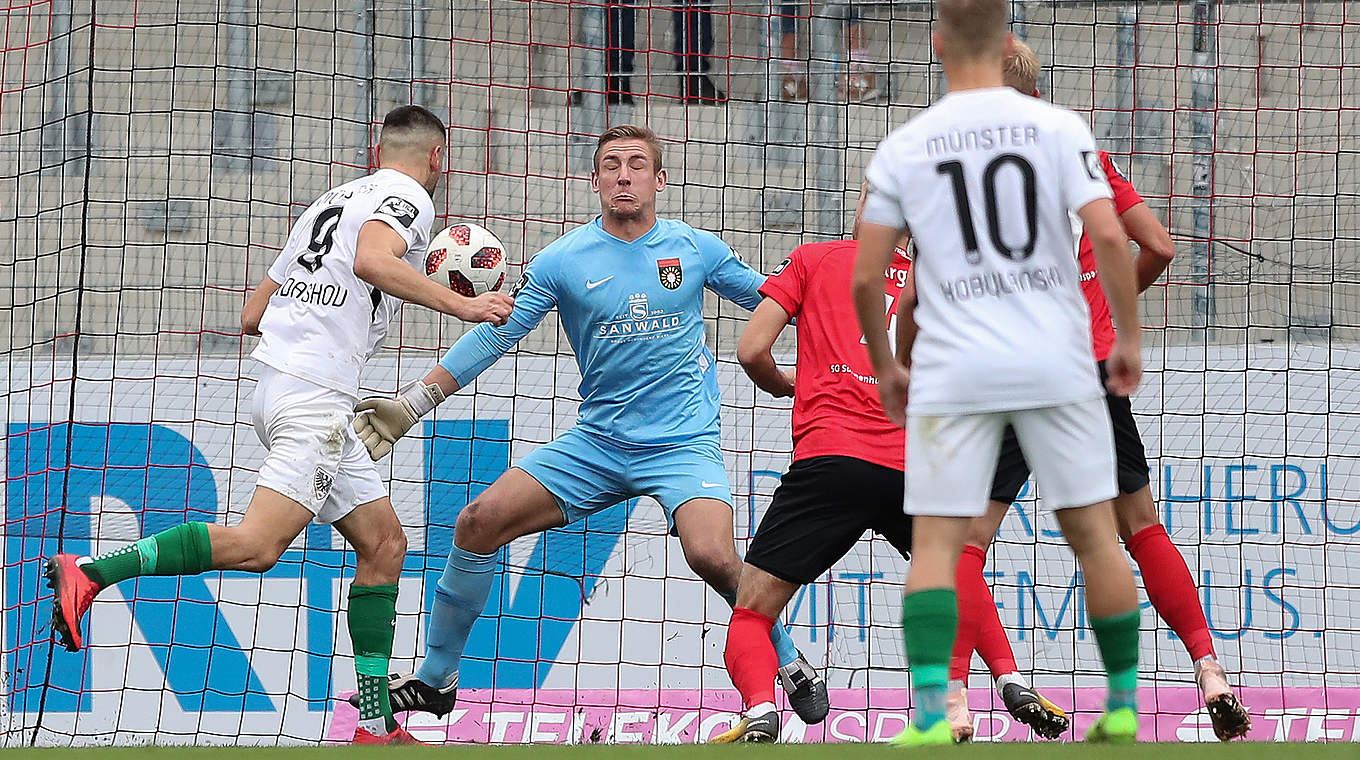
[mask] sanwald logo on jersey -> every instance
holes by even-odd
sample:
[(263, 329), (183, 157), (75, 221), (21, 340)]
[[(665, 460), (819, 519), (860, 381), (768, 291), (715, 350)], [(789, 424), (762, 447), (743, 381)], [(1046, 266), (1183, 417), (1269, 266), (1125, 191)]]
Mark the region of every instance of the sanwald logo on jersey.
[(333, 307), (342, 307), (347, 300), (348, 290), (342, 286), (327, 283), (305, 282), (290, 276), (280, 288), (276, 295), (281, 298), (293, 298), (303, 303), (314, 304)]
[(996, 298), (1011, 296), (1018, 293), (1041, 292), (1063, 287), (1064, 282), (1062, 271), (1056, 266), (1026, 268), (1016, 272), (1002, 272), (992, 271), (941, 282), (940, 287), (945, 299), (951, 302), (981, 299), (985, 297)]
[(649, 308), (646, 294), (642, 293), (636, 293), (629, 297), (629, 315), (632, 319), (639, 320), (645, 319), (649, 313)]
[(635, 293), (629, 296), (624, 313), (612, 320), (604, 321), (597, 324), (597, 337), (626, 340), (667, 334), (682, 328), (682, 313), (666, 313), (660, 309), (651, 309), (645, 293)]

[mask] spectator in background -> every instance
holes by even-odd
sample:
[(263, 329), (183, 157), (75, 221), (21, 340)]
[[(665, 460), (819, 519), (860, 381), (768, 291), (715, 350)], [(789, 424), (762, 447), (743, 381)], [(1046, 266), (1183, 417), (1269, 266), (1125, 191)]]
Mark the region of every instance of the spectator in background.
[[(787, 101), (802, 101), (808, 98), (807, 62), (797, 57), (797, 25), (799, 18), (807, 18), (812, 9), (803, 2), (786, 2), (780, 4), (779, 14), (780, 34), (780, 64), (782, 73), (780, 99)], [(859, 15), (852, 6), (848, 10), (845, 19), (846, 44), (850, 66), (839, 76), (838, 93), (840, 100), (855, 103), (872, 102), (883, 95), (877, 86), (875, 73), (867, 62), (868, 54), (863, 41), (862, 26)]]
[[(705, 104), (718, 104), (726, 101), (728, 96), (708, 77), (714, 42), (711, 0), (673, 0), (677, 7), (672, 11), (675, 70), (683, 75), (681, 94), (686, 101)], [(632, 103), (631, 75), (634, 71), (635, 35), (635, 0), (618, 0), (609, 3), (607, 31), (607, 98), (610, 103)]]

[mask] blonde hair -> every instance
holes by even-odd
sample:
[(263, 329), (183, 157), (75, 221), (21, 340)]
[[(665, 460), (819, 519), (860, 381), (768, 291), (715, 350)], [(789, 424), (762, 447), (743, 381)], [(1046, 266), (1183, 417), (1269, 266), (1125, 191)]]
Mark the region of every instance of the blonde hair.
[(1004, 58), (1003, 65), (1003, 76), (1005, 84), (1026, 95), (1034, 95), (1037, 90), (1037, 82), (1042, 65), (1040, 58), (1027, 44), (1017, 39), (1014, 43), (1013, 51)]
[(593, 167), (598, 170), (600, 155), (608, 143), (624, 139), (638, 139), (644, 142), (652, 154), (654, 171), (659, 173), (662, 169), (662, 150), (660, 142), (655, 133), (649, 128), (643, 125), (623, 124), (608, 129), (599, 136), (593, 158)]

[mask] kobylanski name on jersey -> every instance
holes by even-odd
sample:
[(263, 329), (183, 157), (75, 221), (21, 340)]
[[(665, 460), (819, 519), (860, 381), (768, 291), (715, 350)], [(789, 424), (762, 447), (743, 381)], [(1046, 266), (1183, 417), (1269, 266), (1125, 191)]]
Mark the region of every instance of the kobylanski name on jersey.
[(1015, 147), (1035, 144), (1038, 139), (1038, 130), (1036, 126), (1027, 124), (1016, 124), (962, 130), (956, 129), (928, 138), (926, 142), (927, 156), (933, 157), (947, 153), (956, 153), (968, 150), (989, 150), (999, 147)]
[(303, 303), (322, 305), (332, 307), (340, 307), (346, 302), (349, 291), (345, 288), (335, 284), (308, 282), (289, 277), (279, 290), (277, 296), (285, 298), (293, 298)]
[(1058, 266), (1041, 266), (1006, 272), (990, 271), (941, 282), (940, 286), (944, 298), (951, 302), (1005, 297), (1032, 292), (1042, 292), (1063, 287), (1064, 283), (1063, 273)]

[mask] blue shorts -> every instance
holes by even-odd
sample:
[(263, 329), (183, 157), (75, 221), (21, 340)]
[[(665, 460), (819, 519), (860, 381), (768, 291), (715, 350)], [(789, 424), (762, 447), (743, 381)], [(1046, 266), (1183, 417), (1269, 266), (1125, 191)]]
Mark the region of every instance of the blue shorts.
[(514, 465), (535, 479), (553, 495), (568, 525), (629, 498), (646, 495), (654, 498), (663, 506), (668, 524), (673, 528), (675, 510), (688, 501), (698, 498), (711, 498), (733, 505), (733, 500), (721, 450), (716, 439), (655, 446), (632, 446), (609, 439), (577, 426), (533, 451)]

